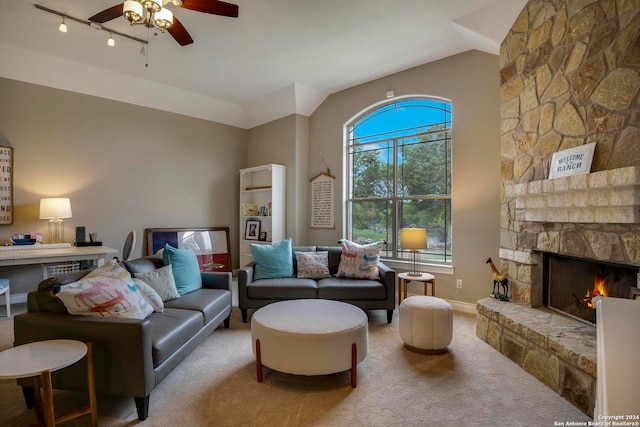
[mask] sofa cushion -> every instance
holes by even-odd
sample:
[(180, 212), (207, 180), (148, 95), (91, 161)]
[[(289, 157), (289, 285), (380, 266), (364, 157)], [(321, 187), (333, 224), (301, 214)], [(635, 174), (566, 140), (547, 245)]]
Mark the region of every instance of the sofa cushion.
[(380, 258), (380, 251), (384, 245), (384, 242), (378, 242), (362, 245), (345, 239), (341, 240), (342, 252), (341, 259), (337, 275), (340, 277), (349, 278), (371, 279), (375, 280), (379, 279), (378, 263)]
[(143, 281), (155, 290), (163, 301), (175, 299), (181, 297), (177, 289), (172, 270), (172, 265), (168, 265), (146, 273), (134, 273), (134, 277)]
[(285, 239), (283, 241), (269, 245), (252, 243), (250, 246), (252, 256), (255, 263), (254, 280), (270, 278), (285, 278), (293, 276), (293, 264), (291, 244), (291, 239)]
[(329, 277), (331, 276), (329, 271), (328, 262), (328, 252), (324, 251), (320, 251), (316, 252), (296, 252), (297, 272), (296, 276), (299, 278), (319, 279)]
[(124, 261), (124, 265), (127, 270), (133, 275), (136, 273), (144, 273), (153, 271), (164, 266), (165, 265), (163, 257), (160, 255), (151, 255), (153, 256), (148, 256), (131, 260)]
[(196, 255), (193, 251), (186, 249), (177, 249), (166, 243), (163, 253), (163, 258), (166, 265), (171, 265), (178, 293), (182, 295), (201, 288), (202, 284), (200, 269)]
[(177, 309), (166, 307), (163, 313), (154, 313), (150, 318), (153, 366), (157, 367), (182, 346), (183, 344), (200, 331), (204, 324), (203, 314), (200, 311)]
[(387, 297), (386, 287), (379, 281), (362, 279), (349, 279), (332, 277), (319, 280), (317, 284), (318, 288), (317, 298), (345, 301), (372, 300), (385, 300)]
[(252, 282), (247, 288), (247, 292), (248, 298), (253, 299), (280, 300), (316, 298), (317, 294), (317, 282), (312, 279), (284, 278), (274, 278), (272, 279), (263, 279)]
[(142, 280), (137, 278), (133, 278), (134, 283), (142, 295), (153, 308), (155, 312), (162, 312), (164, 309), (164, 302), (160, 296), (152, 287)]
[(70, 314), (76, 315), (144, 319), (153, 312), (153, 308), (137, 289), (128, 271), (121, 267), (114, 261), (110, 261), (92, 271), (77, 281), (63, 285), (57, 285), (52, 288), (52, 293), (62, 301)]
[(185, 309), (188, 310), (198, 311), (203, 313), (205, 325), (232, 304), (231, 299), (232, 299), (230, 291), (219, 289), (208, 289), (202, 288), (184, 295), (180, 298), (165, 302), (165, 308)]

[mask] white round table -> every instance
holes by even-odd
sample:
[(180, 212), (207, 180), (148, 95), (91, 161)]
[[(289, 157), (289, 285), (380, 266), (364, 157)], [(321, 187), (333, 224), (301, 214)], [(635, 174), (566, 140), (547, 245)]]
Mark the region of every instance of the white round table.
[[(421, 273), (418, 275), (413, 275), (412, 273), (404, 272), (397, 275), (399, 280), (398, 295), (398, 304), (400, 304), (403, 299), (407, 297), (407, 283), (413, 281), (423, 282), (424, 288), (424, 295), (428, 295), (427, 288), (427, 284), (431, 282), (431, 295), (435, 297), (435, 278), (432, 274), (426, 273)], [(402, 292), (405, 292), (403, 297)]]
[(259, 309), (252, 316), (251, 326), (253, 349), (255, 355), (258, 382), (262, 382), (262, 367), (265, 366), (281, 372), (299, 375), (323, 375), (351, 370), (351, 386), (356, 388), (357, 372), (357, 364), (365, 359), (368, 349), (368, 318), (363, 310), (353, 305), (341, 302), (321, 299), (301, 299), (273, 303)]
[[(38, 341), (11, 348), (0, 352), (0, 379), (14, 379), (34, 377), (34, 396), (36, 403), (34, 408), (39, 419), (49, 426), (54, 426), (57, 421), (65, 421), (91, 412), (92, 425), (97, 425), (97, 417), (95, 393), (93, 379), (93, 364), (91, 346), (79, 341), (63, 339)], [(51, 373), (71, 365), (82, 359), (86, 354), (87, 357), (90, 406), (80, 411), (74, 412), (74, 416), (63, 416), (56, 419), (54, 413)], [(42, 379), (43, 397), (40, 396), (38, 378)]]

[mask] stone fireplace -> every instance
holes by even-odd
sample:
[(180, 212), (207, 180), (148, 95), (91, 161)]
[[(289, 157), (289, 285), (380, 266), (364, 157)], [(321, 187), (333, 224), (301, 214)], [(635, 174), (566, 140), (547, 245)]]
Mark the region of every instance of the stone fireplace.
[[(500, 56), (501, 98), (501, 170), (502, 178), (501, 203), (500, 270), (509, 275), (513, 301), (506, 303), (488, 298), (478, 301), (477, 335), (503, 353), (589, 415), (593, 417), (596, 371), (595, 327), (546, 309), (543, 303), (544, 253), (616, 264), (638, 269), (640, 262), (640, 0), (529, 0), (501, 46)], [(590, 174), (547, 180), (552, 154), (557, 151), (593, 142), (597, 143)]]

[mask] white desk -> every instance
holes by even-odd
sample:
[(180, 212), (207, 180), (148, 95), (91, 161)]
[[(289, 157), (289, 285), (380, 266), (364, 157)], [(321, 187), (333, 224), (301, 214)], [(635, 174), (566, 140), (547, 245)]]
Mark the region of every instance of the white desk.
[(76, 261), (96, 261), (100, 266), (107, 256), (112, 257), (117, 254), (117, 250), (106, 246), (97, 246), (73, 247), (67, 248), (48, 249), (8, 250), (0, 251), (0, 266), (11, 266), (41, 264), (50, 263)]

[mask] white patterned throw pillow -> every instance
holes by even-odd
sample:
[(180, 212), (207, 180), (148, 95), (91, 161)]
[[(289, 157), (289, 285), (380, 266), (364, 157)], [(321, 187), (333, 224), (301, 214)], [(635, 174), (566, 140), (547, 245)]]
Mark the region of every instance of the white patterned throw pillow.
[(380, 257), (380, 252), (386, 242), (376, 242), (369, 244), (363, 245), (344, 239), (340, 241), (342, 248), (342, 253), (337, 275), (338, 277), (377, 280), (380, 278), (378, 268), (378, 264)]
[(308, 252), (300, 252), (296, 252), (297, 272), (297, 277), (301, 278), (318, 279), (330, 277), (330, 273), (328, 265), (328, 251)]
[(121, 267), (113, 260), (90, 272), (79, 281), (60, 286), (54, 286), (52, 293), (61, 300), (70, 314), (76, 315), (143, 319), (153, 313), (153, 308), (140, 293), (128, 271)]

